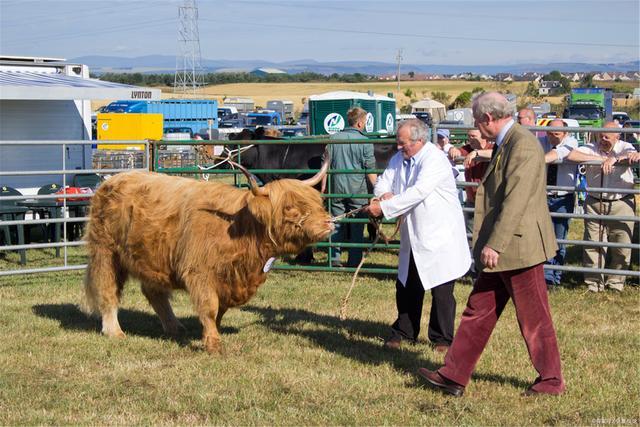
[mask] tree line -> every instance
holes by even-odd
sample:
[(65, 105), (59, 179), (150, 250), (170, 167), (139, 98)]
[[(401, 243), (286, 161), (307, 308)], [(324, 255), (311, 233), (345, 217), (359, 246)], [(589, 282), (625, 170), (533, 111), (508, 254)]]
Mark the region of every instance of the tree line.
[[(206, 85), (213, 85), (235, 83), (286, 83), (331, 82), (359, 83), (376, 80), (375, 76), (359, 73), (355, 73), (341, 74), (335, 73), (328, 75), (312, 72), (305, 72), (293, 74), (276, 74), (258, 75), (246, 72), (224, 72), (222, 73), (207, 73), (203, 75), (203, 80)], [(174, 86), (175, 75), (166, 73), (162, 74), (130, 73), (115, 73), (111, 72), (97, 75), (92, 75), (91, 77), (106, 81), (125, 84), (151, 86)]]

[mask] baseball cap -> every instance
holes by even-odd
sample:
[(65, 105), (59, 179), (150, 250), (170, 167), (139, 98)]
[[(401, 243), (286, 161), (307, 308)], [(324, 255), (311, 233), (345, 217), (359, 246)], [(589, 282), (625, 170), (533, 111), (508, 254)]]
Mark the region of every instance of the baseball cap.
[(450, 137), (450, 133), (448, 129), (438, 129), (437, 132), (437, 136), (440, 137), (448, 138)]

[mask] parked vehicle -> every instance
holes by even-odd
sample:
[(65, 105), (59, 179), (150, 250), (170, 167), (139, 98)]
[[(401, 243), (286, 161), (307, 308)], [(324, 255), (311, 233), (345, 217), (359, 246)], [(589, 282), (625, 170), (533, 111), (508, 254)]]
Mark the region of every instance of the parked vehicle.
[(292, 101), (288, 100), (269, 100), (266, 105), (266, 109), (274, 111), (279, 113), (283, 121), (288, 121), (293, 118), (294, 112), (294, 105)]
[(297, 137), (306, 136), (308, 133), (306, 126), (297, 125), (299, 126), (284, 126), (276, 128), (281, 132), (283, 137)]
[(246, 116), (247, 120), (246, 126), (251, 128), (259, 126), (281, 126), (283, 123), (282, 118), (278, 112), (265, 110), (259, 110), (261, 111), (248, 113)]
[(228, 97), (223, 100), (224, 107), (235, 107), (237, 110), (237, 112), (244, 113), (250, 112), (254, 110), (255, 106), (255, 102), (252, 98), (236, 97)]
[(428, 112), (415, 112), (413, 113), (412, 113), (416, 118), (422, 121), (428, 126), (432, 126), (432, 117), (430, 113)]
[(529, 108), (535, 112), (536, 118), (542, 118), (543, 116), (551, 111), (551, 106), (549, 102), (542, 102), (544, 103), (536, 104), (529, 104), (528, 107)]
[(612, 120), (617, 120), (620, 125), (624, 125), (626, 122), (630, 120), (630, 119), (629, 115), (625, 112), (620, 112), (614, 111), (612, 114)]
[(219, 128), (244, 128), (247, 124), (247, 119), (246, 114), (236, 112), (229, 115), (224, 118), (226, 119), (221, 120), (219, 124)]
[[(141, 141), (147, 139), (161, 139), (163, 134), (163, 116), (159, 114), (131, 113), (127, 114), (111, 113), (97, 113), (97, 140), (102, 141)], [(122, 144), (102, 144), (98, 143), (97, 148), (111, 150), (124, 150), (129, 149), (140, 150), (144, 150), (144, 144), (136, 144), (131, 142), (127, 142)]]
[(108, 105), (105, 112), (112, 113), (132, 113), (163, 114), (164, 128), (181, 127), (190, 127), (193, 134), (203, 127), (218, 128), (218, 104), (216, 100), (181, 100), (169, 99), (158, 101), (115, 101)]
[(606, 122), (612, 120), (612, 93), (611, 89), (599, 88), (575, 88), (570, 92), (568, 106), (564, 113), (564, 117), (578, 120), (581, 127), (600, 127)]
[(195, 132), (189, 127), (172, 127), (168, 128), (163, 128), (163, 139), (168, 139), (167, 136), (172, 134), (172, 136), (168, 138), (175, 139), (193, 139)]
[(230, 106), (219, 106), (218, 109), (218, 118), (220, 121), (228, 118), (234, 114), (238, 115), (238, 111), (236, 107)]
[(298, 124), (300, 125), (307, 126), (308, 124), (309, 116), (309, 112), (307, 111), (303, 111), (300, 116), (298, 120)]

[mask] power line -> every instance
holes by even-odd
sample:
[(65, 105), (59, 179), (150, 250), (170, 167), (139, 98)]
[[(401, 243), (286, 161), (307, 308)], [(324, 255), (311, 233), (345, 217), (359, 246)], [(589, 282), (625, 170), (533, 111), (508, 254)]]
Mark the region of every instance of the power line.
[[(15, 22), (3, 23), (2, 25), (3, 29), (15, 27), (23, 27), (30, 25), (47, 22), (68, 20), (66, 19), (70, 18), (66, 15), (53, 15), (50, 13), (39, 15), (29, 15), (27, 24), (21, 20), (16, 20)], [(105, 11), (110, 12), (122, 12), (122, 8), (109, 5), (110, 6), (96, 7), (92, 7), (88, 9), (74, 10), (73, 15), (74, 20), (77, 21), (81, 18), (85, 18), (100, 15), (104, 15)], [(141, 5), (137, 7), (127, 6), (126, 11), (127, 13), (144, 8), (148, 8), (148, 5)], [(2, 20), (5, 20), (6, 16), (6, 12), (5, 12)]]
[[(484, 20), (489, 19), (504, 21), (505, 20), (519, 20), (541, 22), (558, 22), (597, 23), (601, 24), (606, 23), (615, 23), (613, 24), (627, 23), (631, 24), (638, 23), (638, 20), (622, 20), (617, 17), (612, 20), (581, 18), (566, 18), (546, 15), (544, 16), (537, 16), (529, 14), (523, 15), (467, 14), (455, 12), (441, 13), (431, 11), (427, 12), (423, 12), (411, 9), (403, 9), (399, 8), (390, 10), (355, 8), (351, 8), (340, 6), (325, 7), (314, 5), (312, 10), (326, 10), (344, 12), (357, 12), (359, 15), (365, 13), (371, 13), (387, 15), (392, 14), (410, 15), (432, 17), (438, 16), (457, 19), (461, 17)], [(310, 6), (297, 4), (285, 4), (277, 2), (269, 2), (267, 7), (270, 7), (310, 9)], [(235, 5), (249, 4), (265, 6), (264, 2), (248, 0), (240, 0), (235, 2)], [(551, 9), (543, 9), (548, 11)]]
[(174, 19), (159, 19), (157, 20), (153, 20), (142, 23), (129, 24), (112, 27), (100, 30), (96, 30), (89, 32), (77, 32), (51, 36), (33, 38), (31, 39), (20, 39), (13, 43), (2, 43), (4, 49), (8, 46), (12, 46), (41, 41), (61, 40), (62, 39), (85, 37), (100, 34), (105, 34), (117, 32), (125, 32), (138, 29), (159, 26), (171, 22), (175, 22)]
[(229, 24), (236, 24), (246, 26), (257, 26), (277, 28), (282, 28), (305, 31), (308, 32), (309, 30), (327, 32), (385, 36), (400, 37), (406, 37), (430, 39), (460, 40), (465, 41), (477, 41), (503, 43), (526, 44), (549, 45), (556, 46), (560, 45), (575, 46), (604, 47), (640, 47), (638, 44), (591, 43), (583, 42), (559, 41), (533, 40), (501, 39), (461, 36), (429, 35), (425, 34), (388, 32), (357, 30), (317, 27), (301, 26), (278, 24), (252, 23), (244, 21), (220, 20), (202, 18), (201, 21)]

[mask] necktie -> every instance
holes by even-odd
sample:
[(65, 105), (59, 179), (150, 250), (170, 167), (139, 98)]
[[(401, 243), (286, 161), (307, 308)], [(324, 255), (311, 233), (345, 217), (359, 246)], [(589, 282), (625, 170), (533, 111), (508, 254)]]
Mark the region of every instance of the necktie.
[(496, 144), (494, 144), (492, 151), (491, 157), (491, 161), (493, 161), (497, 153), (498, 149), (498, 145)]
[(408, 187), (409, 183), (410, 176), (411, 172), (411, 159), (406, 159), (408, 160), (404, 160), (405, 172), (405, 187)]

